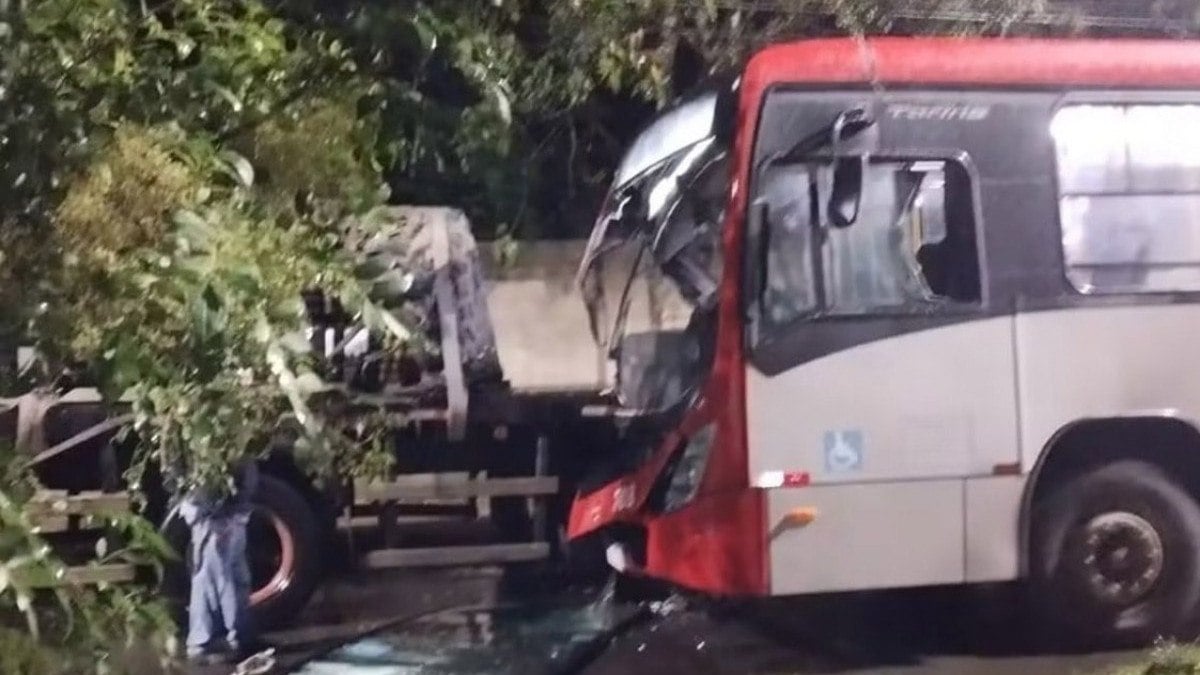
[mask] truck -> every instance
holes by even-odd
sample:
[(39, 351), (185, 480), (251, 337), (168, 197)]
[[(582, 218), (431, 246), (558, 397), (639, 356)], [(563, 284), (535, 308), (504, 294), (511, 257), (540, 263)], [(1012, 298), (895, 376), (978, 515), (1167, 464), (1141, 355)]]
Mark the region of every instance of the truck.
[[(1200, 611), (1200, 394), (1200, 352), (1195, 349), (1200, 315), (1200, 46), (1191, 41), (890, 38), (807, 39), (768, 47), (752, 56), (735, 80), (668, 110), (636, 139), (620, 166), (579, 273), (618, 364), (617, 388), (626, 402), (657, 417), (651, 432), (616, 443), (602, 473), (580, 489), (569, 516), (570, 538), (604, 540), (610, 564), (622, 571), (717, 595), (770, 596), (957, 584), (1020, 584), (1049, 630), (1087, 642), (1126, 643), (1186, 633)], [(655, 275), (667, 278), (691, 311), (676, 329), (649, 336), (630, 329), (622, 311), (603, 315), (597, 298), (615, 258), (628, 261), (609, 296)]]
[[(475, 242), (463, 212), (441, 207), (387, 207), (368, 215), (388, 226), (363, 253), (407, 279), (409, 318), (416, 331), (437, 346), (426, 353), (395, 356), (332, 299), (315, 290), (305, 297), (310, 323), (309, 337), (327, 383), (348, 393), (350, 412), (387, 416), (387, 442), (395, 463), (390, 479), (333, 483), (312, 479), (282, 441), (261, 462), (262, 478), (250, 524), (251, 607), (260, 625), (280, 625), (295, 617), (324, 578), (333, 570), (536, 562), (558, 557), (571, 486), (582, 473), (583, 461), (616, 435), (615, 416), (604, 414), (606, 368), (588, 332), (586, 314), (571, 281), (583, 242), (541, 242), (519, 249), (516, 264), (506, 265)], [(119, 402), (103, 401), (95, 388), (75, 384), (57, 392), (39, 391), (0, 401), (0, 433), (26, 454), (45, 493), (36, 501), (50, 541), (71, 562), (82, 563), (103, 535), (85, 515), (129, 505), (128, 487), (123, 477), (134, 442), (116, 436), (130, 418)], [(161, 487), (152, 480), (145, 486), (147, 517), (158, 523), (176, 549), (186, 552), (186, 529), (171, 513)], [(125, 581), (136, 575), (129, 569), (92, 570), (79, 565), (78, 575), (98, 581)], [(167, 590), (178, 595), (186, 581), (181, 564), (168, 568)], [(21, 349), (16, 360), (28, 360), (30, 351)]]

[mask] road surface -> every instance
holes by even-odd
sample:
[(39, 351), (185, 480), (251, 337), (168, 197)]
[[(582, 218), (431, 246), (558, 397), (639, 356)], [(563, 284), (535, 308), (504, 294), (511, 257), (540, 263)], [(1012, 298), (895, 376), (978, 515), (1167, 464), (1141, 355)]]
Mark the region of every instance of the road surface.
[(994, 601), (978, 598), (959, 590), (922, 590), (837, 597), (772, 600), (713, 611), (687, 610), (638, 627), (614, 639), (603, 655), (582, 671), (586, 675), (612, 675), (623, 673), (769, 674), (842, 673), (864, 675), (902, 674), (918, 675), (1102, 675), (1139, 657), (1137, 653), (1123, 652), (1066, 654), (1034, 649), (1035, 637), (1023, 635), (1022, 625), (995, 613)]
[[(547, 592), (529, 579), (515, 583), (500, 573), (478, 577), (460, 572), (444, 577), (427, 573), (417, 581), (375, 581), (387, 585), (382, 593), (363, 585), (361, 598), (344, 606), (341, 627), (331, 631), (331, 623), (291, 632), (283, 663), (297, 674), (445, 675), (571, 673), (598, 675), (677, 673), (748, 675), (823, 673), (933, 675), (1101, 675), (1138, 657), (1135, 652), (1065, 654), (1039, 652), (1031, 646), (1037, 640), (1022, 634), (1024, 623), (998, 610), (1005, 604), (958, 590), (926, 590), (764, 601), (714, 607), (705, 603), (681, 603), (672, 611), (654, 614), (641, 605), (596, 603), (596, 592)], [(358, 622), (353, 615), (393, 598), (393, 604), (408, 596), (409, 613), (393, 612), (394, 621)]]

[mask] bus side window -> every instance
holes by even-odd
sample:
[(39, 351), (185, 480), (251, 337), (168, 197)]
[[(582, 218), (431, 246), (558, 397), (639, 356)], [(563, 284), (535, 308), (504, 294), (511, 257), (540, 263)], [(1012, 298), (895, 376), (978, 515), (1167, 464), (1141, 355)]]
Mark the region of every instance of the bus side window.
[(1068, 282), (1080, 293), (1200, 292), (1200, 132), (1200, 106), (1192, 104), (1066, 105), (1058, 110), (1049, 126), (1056, 148), (1062, 245)]
[(832, 181), (832, 167), (824, 161), (773, 167), (763, 175), (752, 208), (761, 210), (764, 245), (748, 262), (759, 277), (755, 302), (768, 330), (799, 320), (827, 315), (856, 315), (925, 312), (949, 305), (977, 305), (982, 299), (970, 174), (960, 164), (950, 161), (887, 160), (873, 160), (865, 173), (859, 219), (844, 229), (830, 226), (821, 210)]
[(755, 263), (766, 265), (763, 288), (759, 300), (764, 316), (771, 324), (780, 325), (810, 314), (816, 310), (818, 302), (812, 271), (812, 241), (813, 235), (810, 172), (805, 165), (790, 165), (776, 168), (763, 177), (763, 186), (759, 194), (759, 203), (767, 205), (763, 226), (766, 231), (767, 243), (764, 259)]
[(981, 286), (969, 176), (963, 166), (951, 161), (906, 161), (889, 159), (872, 161), (864, 178), (861, 216), (852, 227), (828, 230), (824, 266), (828, 313), (844, 315), (897, 312), (926, 309), (948, 304), (975, 304), (981, 301)]

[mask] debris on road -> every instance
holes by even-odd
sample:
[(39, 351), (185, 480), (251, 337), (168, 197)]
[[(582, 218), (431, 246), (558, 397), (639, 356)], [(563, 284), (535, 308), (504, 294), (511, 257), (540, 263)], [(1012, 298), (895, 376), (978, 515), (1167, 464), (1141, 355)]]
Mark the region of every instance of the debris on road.
[(594, 602), (589, 597), (491, 607), (470, 607), (437, 612), (374, 632), (307, 663), (294, 672), (298, 675), (313, 675), (397, 672), (463, 675), (531, 675), (570, 672), (605, 645), (612, 636), (642, 612), (638, 607)]
[(254, 654), (237, 664), (236, 668), (233, 675), (265, 675), (273, 670), (276, 664), (275, 651), (273, 648), (269, 648)]
[(650, 612), (656, 616), (661, 618), (665, 618), (671, 615), (688, 609), (688, 602), (682, 595), (674, 594), (664, 600), (650, 602), (648, 606)]

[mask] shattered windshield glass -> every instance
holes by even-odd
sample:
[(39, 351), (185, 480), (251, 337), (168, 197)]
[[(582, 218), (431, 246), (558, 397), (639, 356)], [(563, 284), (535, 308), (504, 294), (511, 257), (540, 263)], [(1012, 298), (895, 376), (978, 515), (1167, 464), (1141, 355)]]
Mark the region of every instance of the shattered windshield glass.
[[(578, 283), (582, 285), (597, 256), (603, 255), (612, 245), (626, 239), (633, 233), (620, 230), (625, 227), (638, 228), (645, 221), (639, 222), (634, 211), (638, 209), (661, 209), (671, 187), (669, 181), (658, 180), (687, 167), (696, 157), (688, 155), (713, 144), (713, 126), (717, 100), (716, 92), (709, 92), (690, 100), (661, 115), (640, 134), (626, 153), (614, 174), (613, 183), (590, 237), (580, 268)], [(653, 190), (657, 186), (653, 197), (646, 190)]]
[[(684, 146), (613, 189), (593, 233), (578, 278), (591, 318), (594, 335), (616, 364), (617, 394), (624, 406), (645, 410), (661, 410), (673, 406), (695, 388), (707, 366), (721, 265), (720, 230), (728, 176), (727, 152), (711, 136)], [(656, 124), (649, 130), (662, 135)]]

